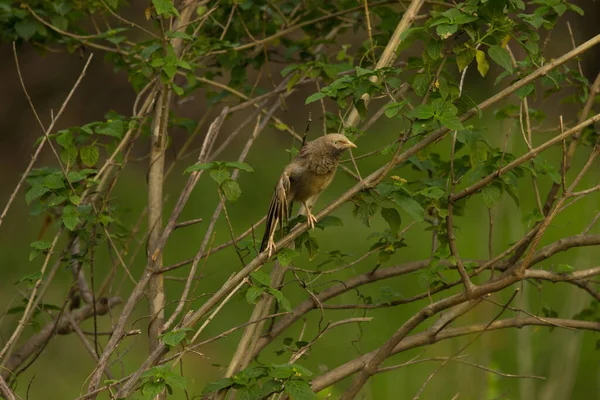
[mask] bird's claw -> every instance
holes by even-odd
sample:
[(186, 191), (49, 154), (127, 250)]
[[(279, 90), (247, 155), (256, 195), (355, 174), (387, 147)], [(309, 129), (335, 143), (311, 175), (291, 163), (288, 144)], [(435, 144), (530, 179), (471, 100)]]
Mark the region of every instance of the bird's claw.
[(315, 226), (316, 223), (318, 222), (316, 218), (312, 213), (308, 212), (307, 215), (307, 221), (310, 228), (310, 229), (314, 230)]

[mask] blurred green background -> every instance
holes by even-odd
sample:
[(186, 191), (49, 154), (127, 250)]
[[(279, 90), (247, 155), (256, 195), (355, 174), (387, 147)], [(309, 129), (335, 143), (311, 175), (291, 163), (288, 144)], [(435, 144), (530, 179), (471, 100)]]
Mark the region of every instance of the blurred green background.
[[(459, 392), (459, 399), (600, 399), (600, 350), (595, 349), (599, 334), (535, 327), (487, 332), (465, 351), (464, 360), (506, 373), (545, 376), (546, 380), (505, 378), (455, 361), (443, 368), (428, 385), (421, 399), (450, 399)], [(372, 310), (325, 310), (324, 323), (359, 316), (374, 317), (370, 323), (346, 325), (328, 331), (300, 363), (318, 374), (378, 347), (413, 314), (429, 302), (425, 300), (408, 305)], [(32, 153), (33, 144), (40, 133), (18, 82), (9, 44), (0, 46), (1, 93), (0, 122), (0, 205), (5, 205)], [(75, 335), (55, 337), (31, 367), (18, 380), (17, 394), (30, 399), (71, 399), (84, 393), (95, 363)], [(227, 208), (238, 235), (265, 214), (275, 180), (289, 159), (290, 137), (270, 126), (256, 142), (247, 161), (256, 171), (241, 174), (242, 199)], [(39, 270), (43, 259), (28, 260), (30, 242), (37, 240), (43, 225), (43, 217), (30, 217), (22, 190), (0, 229), (1, 300), (5, 310), (18, 305), (28, 289), (15, 281)], [(62, 128), (99, 120), (110, 109), (128, 115), (135, 96), (123, 73), (115, 73), (98, 53), (57, 127)], [(25, 44), (18, 50), (24, 78), (38, 112), (45, 120), (59, 107), (86, 60), (74, 55), (48, 53), (43, 56)], [(217, 202), (216, 187), (206, 174), (197, 186), (180, 220), (203, 218), (205, 222), (175, 231), (165, 250), (165, 266), (195, 256)], [(370, 230), (354, 218), (350, 202), (334, 212), (345, 224), (314, 233), (321, 247), (319, 256), (310, 263), (304, 253), (295, 264), (298, 268), (315, 269), (335, 248), (359, 257), (374, 243), (367, 238), (371, 232), (386, 228), (381, 216), (375, 216)], [(587, 306), (593, 298), (566, 284), (525, 284), (513, 304), (540, 316), (544, 307), (557, 311), (559, 317), (569, 318)], [(126, 226), (133, 226), (146, 205), (147, 137), (135, 145), (135, 158), (120, 179), (113, 194)], [(240, 331), (198, 350), (204, 355), (186, 355), (183, 370), (188, 382), (189, 399), (199, 395), (206, 383), (219, 378), (241, 335)], [(410, 399), (440, 363), (432, 361), (405, 367), (373, 377), (362, 392), (365, 399)], [(520, 209), (506, 194), (493, 210), (495, 255), (525, 234), (528, 225), (522, 219), (536, 207), (529, 179), (522, 179)], [(479, 194), (469, 199), (466, 215), (456, 218), (459, 252), (464, 259), (487, 259), (488, 213)], [(360, 296), (371, 296), (376, 303), (422, 294), (426, 289), (414, 274), (360, 287), (332, 300), (330, 304), (358, 303)], [(542, 240), (541, 246), (580, 232), (600, 208), (600, 194), (585, 197), (556, 218)], [(229, 248), (209, 257), (196, 288), (192, 309), (201, 304), (204, 296), (215, 291), (241, 264), (234, 250)], [(116, 362), (111, 368), (116, 376), (133, 372), (147, 356), (146, 325), (146, 305), (143, 301), (130, 321), (130, 329), (141, 329), (143, 334), (125, 339), (120, 348), (124, 363)], [(305, 98), (315, 90), (307, 87), (292, 96), (278, 116), (301, 133), (309, 112), (313, 112), (312, 137), (322, 134), (320, 105), (303, 106)], [(506, 130), (512, 130), (507, 149), (517, 155), (526, 150), (517, 124), (496, 120), (490, 110), (480, 120), (471, 121), (493, 146), (502, 146)], [(415, 224), (405, 235), (407, 247), (399, 250), (383, 267), (429, 258), (431, 251), (431, 235), (426, 224)], [(304, 339), (314, 338), (321, 314), (314, 310), (263, 351), (260, 362), (287, 362), (291, 354), (276, 355), (286, 337), (297, 339), (305, 324)], [(232, 299), (201, 336), (205, 339), (246, 321), (252, 309), (241, 294)], [(391, 358), (385, 365), (401, 364), (416, 357), (450, 357), (473, 338), (468, 336), (405, 352)], [(358, 143), (358, 155), (374, 150), (395, 139), (402, 129), (396, 121), (383, 118)], [(598, 265), (599, 248), (580, 248), (559, 254), (535, 267), (547, 269), (563, 262), (580, 269)], [(543, 128), (557, 125), (559, 115), (571, 121), (578, 110), (560, 104), (557, 96), (541, 99), (531, 106), (544, 110), (549, 116)], [(182, 170), (194, 163), (195, 155), (178, 164), (166, 185), (166, 215), (170, 212), (186, 178)], [(61, 267), (46, 296), (45, 303), (61, 305), (71, 283), (71, 271)], [(600, 15), (598, 3), (580, 2), (587, 14), (586, 23), (575, 25), (575, 39), (580, 43), (599, 31), (592, 15)], [(467, 75), (466, 92), (478, 101), (495, 91), (491, 79), (482, 79), (473, 68)], [(500, 309), (486, 302), (456, 321), (452, 326), (489, 322)], [(341, 171), (315, 208), (319, 210), (353, 185), (353, 181)], [(560, 25), (555, 32), (550, 56), (558, 56), (571, 48), (565, 26)], [(206, 109), (200, 93), (197, 101), (175, 108), (176, 115), (199, 119)], [(598, 50), (593, 48), (581, 61), (585, 75), (591, 80), (598, 73), (600, 61)], [(336, 281), (372, 270), (377, 262), (374, 256), (335, 276)], [(95, 274), (101, 279), (113, 264), (105, 246), (97, 249)], [(5, 342), (16, 325), (20, 315), (2, 313), (0, 332)], [(250, 133), (248, 128), (220, 158), (227, 161), (235, 160)], [(375, 156), (358, 162), (363, 177), (381, 165), (389, 156)], [(292, 283), (283, 288), (293, 307), (306, 298), (306, 293)], [(230, 234), (222, 215), (215, 230), (214, 246), (229, 240)], [(121, 271), (111, 292), (125, 297), (132, 286)], [(171, 279), (166, 282), (167, 301), (177, 300), (184, 282)], [(171, 131), (172, 143), (168, 151), (170, 160), (186, 138), (185, 132)], [(598, 162), (580, 183), (582, 189), (599, 183)], [(144, 265), (144, 244), (129, 269), (136, 278)], [(110, 315), (99, 318), (99, 329), (106, 332), (118, 317), (119, 307)], [(425, 178), (407, 167), (392, 172), (410, 182)], [(585, 148), (577, 152), (571, 171), (578, 171), (589, 154)], [(338, 398), (350, 380), (345, 380), (322, 393)], [(245, 117), (240, 115), (226, 121), (221, 130), (223, 137)], [(449, 137), (434, 148), (447, 160), (450, 154)], [(561, 151), (553, 148), (542, 157), (559, 166)], [(514, 287), (492, 296), (495, 301), (503, 302), (513, 294)], [(37, 165), (54, 165), (51, 152), (47, 150)], [(546, 176), (539, 181), (543, 200), (551, 182)], [(187, 277), (187, 266), (168, 274), (169, 278)], [(534, 143), (540, 144), (554, 133), (534, 135)], [(327, 275), (318, 281), (324, 289), (333, 283)], [(35, 333), (35, 327), (26, 327), (22, 340)], [(176, 389), (172, 399), (186, 399), (182, 391)], [(92, 320), (84, 322), (84, 330), (93, 331)], [(437, 319), (433, 318), (414, 332), (422, 331)], [(42, 315), (36, 321), (43, 325), (51, 319)], [(412, 220), (408, 215), (402, 214), (404, 227)], [(503, 318), (514, 316), (515, 312), (505, 311)], [(519, 102), (515, 95), (506, 102)], [(590, 233), (600, 233), (598, 225)], [(52, 229), (43, 238), (51, 238)]]

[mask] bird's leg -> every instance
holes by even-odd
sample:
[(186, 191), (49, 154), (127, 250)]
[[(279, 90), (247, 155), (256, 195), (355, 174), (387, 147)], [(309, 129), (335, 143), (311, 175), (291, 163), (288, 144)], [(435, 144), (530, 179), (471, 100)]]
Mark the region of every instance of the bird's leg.
[(306, 216), (309, 227), (314, 230), (316, 222), (317, 223), (318, 222), (316, 218), (311, 212), (309, 207), (306, 202), (303, 202), (304, 207), (306, 211)]
[(275, 252), (276, 250), (276, 246), (274, 241), (273, 236), (270, 236), (267, 243), (265, 250), (266, 250), (269, 258), (270, 258), (274, 251)]

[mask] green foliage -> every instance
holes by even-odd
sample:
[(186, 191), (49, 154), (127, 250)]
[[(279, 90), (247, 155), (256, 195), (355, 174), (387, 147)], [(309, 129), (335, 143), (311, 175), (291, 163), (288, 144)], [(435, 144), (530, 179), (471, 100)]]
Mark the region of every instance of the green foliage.
[(312, 375), (312, 372), (306, 368), (298, 364), (272, 364), (268, 366), (264, 365), (248, 367), (232, 377), (213, 382), (205, 386), (203, 394), (214, 393), (227, 388), (233, 388), (237, 390), (240, 397), (244, 399), (260, 400), (269, 397), (271, 394), (284, 392), (290, 396), (293, 400), (312, 400), (317, 398), (313, 392), (308, 381), (306, 379)]
[(184, 171), (188, 173), (208, 170), (212, 179), (218, 184), (224, 195), (227, 200), (232, 203), (236, 202), (240, 198), (242, 193), (239, 185), (236, 180), (231, 179), (231, 171), (236, 169), (248, 172), (254, 172), (251, 166), (246, 163), (240, 162), (216, 162), (204, 163), (200, 163), (190, 166)]
[(168, 365), (162, 365), (151, 368), (143, 373), (141, 376), (142, 381), (141, 392), (147, 399), (153, 399), (164, 391), (166, 390), (169, 394), (173, 394), (173, 388), (183, 389), (187, 389), (187, 382), (182, 376), (171, 371)]
[[(281, 291), (276, 289), (271, 286), (271, 278), (265, 273), (261, 271), (255, 271), (250, 274), (252, 285), (246, 292), (246, 299), (249, 304), (256, 304), (263, 293), (269, 294), (275, 298), (279, 306), (285, 311), (291, 311), (291, 306), (289, 300), (285, 297)], [(288, 250), (290, 253), (294, 251), (290, 249), (283, 249), (278, 255), (284, 250)]]

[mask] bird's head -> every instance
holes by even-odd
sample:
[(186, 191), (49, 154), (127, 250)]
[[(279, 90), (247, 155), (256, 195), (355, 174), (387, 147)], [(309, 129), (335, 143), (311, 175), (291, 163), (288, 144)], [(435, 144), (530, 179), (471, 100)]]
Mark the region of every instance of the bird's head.
[(340, 153), (350, 148), (354, 148), (358, 147), (345, 136), (341, 134), (329, 134), (322, 137), (328, 147)]

